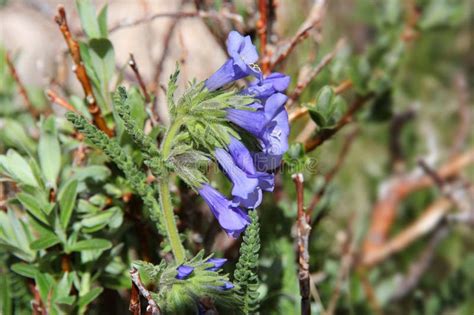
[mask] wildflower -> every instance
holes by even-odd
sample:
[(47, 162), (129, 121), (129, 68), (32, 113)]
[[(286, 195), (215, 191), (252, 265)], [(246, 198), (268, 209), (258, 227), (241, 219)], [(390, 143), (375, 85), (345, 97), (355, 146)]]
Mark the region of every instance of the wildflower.
[(245, 77), (249, 75), (253, 75), (259, 77), (261, 73), (254, 63), (258, 60), (258, 54), (256, 48), (251, 41), (250, 36), (243, 36), (235, 31), (229, 33), (226, 43), (227, 47), (227, 51), (230, 57), (211, 77), (206, 80), (205, 85), (211, 92), (223, 86), (234, 81)]
[(239, 236), (241, 232), (245, 230), (246, 226), (250, 223), (250, 219), (246, 213), (232, 202), (211, 186), (205, 183), (199, 190), (200, 194), (206, 202), (221, 226), (227, 233), (230, 236), (235, 238)]
[(226, 281), (225, 283), (224, 281), (224, 285), (222, 285), (219, 289), (223, 291), (226, 291), (231, 289), (235, 287), (234, 286), (231, 282)]
[(181, 265), (177, 267), (177, 271), (178, 273), (176, 276), (177, 279), (183, 280), (189, 277), (194, 270), (194, 267), (185, 265)]
[(231, 155), (225, 150), (218, 148), (215, 152), (215, 157), (232, 183), (233, 183), (232, 194), (239, 204), (244, 204), (245, 207), (254, 208), (260, 204), (262, 197), (261, 190), (258, 189), (258, 178), (249, 175), (236, 165)]
[(260, 99), (265, 99), (271, 96), (276, 93), (280, 92), (284, 92), (288, 87), (290, 82), (290, 77), (280, 73), (274, 72), (276, 73), (272, 73), (262, 80), (255, 80), (248, 85), (250, 86), (242, 91), (243, 94), (250, 95)]
[(223, 266), (227, 261), (227, 259), (223, 258), (211, 258), (207, 260), (206, 259), (206, 263), (212, 263), (213, 265), (213, 266), (206, 269), (207, 270), (216, 272), (214, 271), (216, 271), (222, 268)]
[(249, 109), (227, 109), (227, 119), (236, 125), (256, 136), (260, 134), (263, 129), (265, 125), (265, 115), (262, 110), (258, 108), (258, 105), (250, 104), (252, 105), (248, 105)]

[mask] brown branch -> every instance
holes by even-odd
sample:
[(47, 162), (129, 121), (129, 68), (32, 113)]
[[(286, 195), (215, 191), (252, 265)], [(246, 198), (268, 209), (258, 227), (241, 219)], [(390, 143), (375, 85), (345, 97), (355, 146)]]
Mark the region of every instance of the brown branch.
[(376, 249), (371, 251), (365, 251), (360, 262), (364, 265), (370, 267), (383, 261), (392, 255), (399, 252), (407, 247), (422, 236), (423, 236), (435, 229), (446, 215), (453, 203), (448, 198), (442, 197), (429, 206), (417, 220), (391, 239)]
[(64, 99), (62, 98), (53, 91), (54, 90), (48, 89), (46, 90), (46, 94), (51, 103), (57, 104), (58, 105), (64, 108), (69, 111), (77, 112), (77, 110), (68, 102)]
[(415, 118), (416, 113), (414, 109), (409, 109), (405, 111), (398, 114), (394, 115), (390, 123), (389, 136), (390, 136), (389, 145), (390, 156), (391, 162), (392, 167), (395, 172), (400, 172), (404, 167), (404, 162), (405, 158), (400, 139), (401, 133), (405, 125), (409, 122)]
[[(308, 108), (304, 107), (299, 107), (291, 112), (290, 114), (289, 112), (289, 119), (290, 123), (291, 123), (307, 114), (308, 112)], [(333, 90), (336, 95), (340, 94), (349, 89), (352, 87), (352, 81), (350, 80), (345, 80), (342, 82), (337, 86), (333, 88), (335, 89)]]
[(309, 254), (308, 245), (311, 228), (308, 223), (308, 219), (304, 207), (304, 178), (302, 173), (297, 173), (292, 176), (295, 185), (297, 196), (297, 249), (299, 270), (298, 275), (301, 299), (301, 315), (307, 315), (311, 314), (310, 287), (309, 258)]
[(128, 63), (135, 75), (143, 94), (145, 98), (145, 101), (147, 104), (151, 102), (151, 98), (147, 90), (146, 86), (142, 77), (139, 71), (138, 66), (132, 53), (129, 54), (129, 59)]
[[(359, 133), (359, 129), (356, 128), (347, 136), (345, 140), (341, 150), (339, 153), (337, 160), (335, 164), (324, 177), (324, 185), (313, 197), (307, 210), (307, 215), (311, 219), (312, 213), (319, 203), (321, 199), (325, 193), (327, 188), (329, 184), (340, 169), (345, 160), (352, 145), (352, 144)], [(321, 220), (325, 213), (320, 213), (315, 219), (312, 226)]]
[(136, 288), (131, 290), (138, 290), (138, 291), (141, 295), (147, 299), (148, 303), (147, 311), (151, 312), (152, 315), (160, 315), (161, 313), (159, 306), (156, 303), (153, 299), (150, 293), (144, 286), (141, 281), (138, 270), (136, 268), (132, 267), (130, 271), (131, 278), (132, 282), (132, 286), (136, 286), (134, 287)]
[(81, 57), (79, 45), (77, 41), (73, 39), (72, 35), (69, 28), (66, 17), (66, 13), (64, 8), (61, 4), (57, 9), (57, 14), (55, 17), (55, 22), (57, 23), (69, 49), (69, 51), (74, 63), (73, 70), (75, 73), (77, 78), (81, 84), (84, 91), (88, 109), (92, 116), (95, 125), (109, 136), (113, 136), (114, 132), (107, 125), (101, 113), (101, 111), (96, 101), (91, 84)]
[(335, 127), (331, 129), (324, 129), (316, 134), (313, 138), (308, 139), (304, 144), (305, 152), (309, 152), (315, 149), (329, 139), (346, 125), (353, 121), (355, 115), (358, 110), (362, 108), (365, 103), (373, 97), (372, 93), (362, 96), (357, 97), (348, 110), (344, 115), (337, 123)]
[(290, 108), (303, 92), (315, 77), (330, 63), (344, 45), (346, 40), (342, 38), (338, 40), (333, 50), (324, 56), (316, 67), (315, 67), (297, 83), (295, 90), (290, 94), (286, 107)]
[(158, 120), (157, 105), (158, 98), (158, 94), (160, 89), (160, 81), (163, 70), (164, 64), (169, 52), (170, 45), (173, 33), (180, 19), (175, 18), (171, 23), (165, 33), (165, 37), (163, 41), (163, 50), (159, 60), (158, 61), (155, 72), (153, 80), (154, 86), (153, 90), (155, 95), (154, 103), (152, 108), (153, 118), (156, 122)]
[(268, 5), (267, 0), (258, 0), (258, 8), (260, 17), (257, 23), (257, 32), (259, 36), (260, 40), (260, 53), (262, 60), (262, 72), (267, 75), (270, 71), (270, 61), (267, 55), (267, 33), (268, 29), (267, 26), (268, 22), (267, 17), (268, 19)]
[(458, 110), (459, 123), (456, 131), (454, 137), (453, 145), (451, 149), (451, 154), (454, 155), (462, 150), (463, 146), (470, 135), (470, 130), (472, 118), (472, 113), (469, 104), (470, 95), (466, 77), (462, 74), (456, 75), (455, 82), (454, 82), (459, 105)]
[(9, 53), (7, 52), (5, 55), (5, 60), (11, 75), (16, 83), (18, 87), (20, 94), (22, 97), (27, 110), (31, 113), (33, 117), (37, 118), (40, 116), (40, 112), (36, 109), (32, 103), (30, 98), (24, 85), (19, 77), (15, 67), (12, 61)]
[[(426, 175), (416, 176), (411, 175), (399, 176), (391, 181), (390, 186), (385, 189), (383, 194), (376, 203), (373, 208), (369, 227), (363, 247), (363, 256), (370, 256), (372, 252), (379, 251), (381, 247), (385, 247), (385, 242), (396, 215), (397, 208), (400, 202), (411, 193), (432, 186), (434, 182), (431, 176)], [(463, 169), (474, 162), (474, 148), (463, 154), (451, 159), (437, 170), (437, 174), (444, 180), (452, 177), (456, 175)]]
[(406, 296), (415, 289), (417, 285), (421, 279), (423, 275), (428, 269), (431, 265), (436, 249), (439, 243), (447, 236), (448, 232), (448, 228), (445, 226), (435, 231), (435, 232), (430, 239), (426, 247), (421, 254), (417, 260), (412, 263), (407, 274), (401, 280), (397, 285), (397, 288), (390, 298), (391, 301), (398, 301)]
[(200, 11), (186, 12), (173, 12), (159, 13), (132, 21), (128, 21), (126, 20), (119, 23), (109, 29), (109, 34), (117, 31), (121, 29), (140, 25), (146, 23), (148, 23), (160, 18), (175, 18), (179, 19), (184, 18), (191, 18), (214, 19), (219, 20), (224, 18), (225, 19), (231, 20), (239, 24), (243, 24), (243, 19), (240, 15), (232, 13), (225, 11), (218, 11), (213, 10), (205, 11), (198, 10)]
[(286, 59), (298, 44), (308, 36), (310, 30), (319, 25), (320, 25), (324, 16), (325, 2), (324, 0), (315, 3), (310, 13), (306, 19), (301, 25), (295, 35), (292, 37), (287, 45), (283, 46), (281, 50), (274, 55), (270, 64), (270, 70), (274, 69), (275, 67)]

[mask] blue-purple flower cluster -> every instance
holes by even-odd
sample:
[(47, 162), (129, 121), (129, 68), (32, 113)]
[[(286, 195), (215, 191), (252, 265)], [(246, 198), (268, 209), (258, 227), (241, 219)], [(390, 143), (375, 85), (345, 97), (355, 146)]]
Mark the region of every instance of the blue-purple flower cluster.
[(252, 152), (238, 139), (231, 137), (230, 142), (225, 149), (217, 148), (214, 153), (215, 158), (233, 185), (231, 199), (227, 198), (211, 186), (206, 183), (199, 188), (199, 193), (207, 203), (223, 229), (232, 237), (238, 237), (250, 222), (246, 209), (254, 209), (260, 205), (263, 191), (272, 191), (274, 187), (274, 176), (272, 172), (279, 166), (283, 155), (288, 149), (289, 124), (285, 104), (288, 98), (284, 93), (290, 83), (290, 77), (280, 73), (273, 73), (264, 77), (256, 63), (258, 59), (258, 53), (249, 36), (243, 36), (234, 31), (229, 34), (227, 41), (227, 50), (230, 57), (205, 83), (208, 90), (215, 91), (234, 81), (251, 75), (256, 78), (249, 86), (242, 90), (240, 94), (252, 96), (256, 102), (239, 109), (233, 108), (227, 110), (227, 120), (256, 138), (260, 149), (256, 152)]
[[(182, 280), (186, 280), (193, 274), (195, 267), (183, 264), (176, 268), (177, 273), (176, 278), (177, 279)], [(205, 270), (216, 272), (223, 267), (223, 266), (227, 261), (227, 259), (223, 258), (211, 258), (207, 260), (204, 262), (208, 263), (213, 265)], [(224, 291), (231, 290), (229, 289), (235, 288), (233, 284), (227, 281), (223, 283), (223, 285), (217, 288), (218, 289)]]

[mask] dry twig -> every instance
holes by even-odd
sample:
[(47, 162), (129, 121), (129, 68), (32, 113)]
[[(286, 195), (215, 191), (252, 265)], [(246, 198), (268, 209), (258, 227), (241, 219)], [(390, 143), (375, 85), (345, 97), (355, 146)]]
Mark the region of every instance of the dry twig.
[(262, 61), (262, 71), (264, 74), (268, 74), (270, 70), (270, 61), (267, 55), (267, 35), (268, 27), (267, 29), (268, 19), (268, 5), (267, 0), (258, 0), (258, 8), (260, 17), (257, 23), (257, 32), (259, 36), (260, 40), (260, 53)]
[(309, 253), (308, 244), (311, 227), (308, 223), (308, 218), (304, 208), (304, 178), (302, 173), (297, 173), (292, 176), (295, 185), (297, 196), (297, 245), (298, 263), (299, 269), (298, 276), (300, 288), (301, 302), (301, 315), (307, 315), (311, 314), (310, 287), (309, 258)]
[[(138, 270), (136, 268), (132, 267), (130, 271), (130, 273), (132, 281), (132, 286), (135, 287), (132, 291), (133, 293), (133, 290), (138, 290), (138, 291), (141, 295), (147, 299), (148, 303), (147, 311), (151, 312), (152, 315), (160, 315), (161, 313), (159, 306), (156, 303), (151, 296), (150, 292), (145, 288), (141, 281)], [(136, 301), (133, 301), (133, 309), (137, 308), (136, 307)], [(132, 296), (132, 298), (136, 298), (135, 293)], [(132, 300), (130, 306), (132, 309)]]
[(151, 102), (151, 99), (143, 79), (139, 71), (138, 66), (132, 53), (130, 53), (130, 57), (128, 63), (135, 75), (143, 94), (145, 98), (145, 101), (147, 104)]
[(198, 10), (200, 11), (186, 12), (170, 12), (153, 14), (153, 15), (135, 20), (129, 21), (130, 20), (125, 20), (117, 24), (109, 29), (109, 34), (117, 31), (121, 29), (140, 25), (146, 23), (148, 23), (160, 18), (175, 18), (179, 19), (184, 18), (195, 18), (197, 17), (205, 19), (215, 19), (219, 20), (225, 18), (223, 19), (228, 19), (240, 24), (244, 23), (243, 22), (243, 18), (239, 15), (225, 11), (218, 11), (213, 10), (205, 11)]
[(317, 26), (321, 24), (325, 11), (325, 0), (317, 0), (314, 4), (309, 15), (299, 28), (295, 35), (290, 39), (289, 43), (282, 47), (283, 48), (274, 55), (270, 64), (270, 70), (274, 69), (276, 66), (285, 60), (298, 44), (308, 36), (310, 30)]
[(113, 136), (114, 132), (107, 125), (103, 117), (99, 106), (96, 101), (91, 84), (81, 57), (79, 45), (77, 41), (73, 39), (72, 35), (69, 28), (66, 17), (66, 13), (64, 7), (60, 5), (57, 10), (57, 14), (55, 17), (55, 22), (57, 23), (69, 49), (69, 51), (74, 63), (73, 69), (84, 91), (89, 112), (91, 113), (95, 125), (109, 136)]
[(19, 77), (15, 67), (12, 61), (9, 53), (7, 52), (5, 55), (5, 60), (11, 75), (15, 81), (18, 87), (20, 94), (22, 97), (24, 101), (24, 103), (27, 109), (35, 118), (39, 117), (40, 113), (33, 105), (25, 87)]
[[(324, 177), (324, 184), (322, 188), (314, 195), (307, 209), (307, 214), (311, 219), (312, 213), (319, 203), (321, 199), (325, 193), (327, 188), (329, 184), (340, 169), (345, 160), (352, 145), (355, 139), (359, 133), (359, 129), (356, 128), (347, 136), (342, 147), (335, 164)], [(319, 213), (312, 224), (313, 227), (324, 217), (326, 213)]]
[(324, 56), (316, 67), (315, 67), (297, 83), (295, 90), (290, 94), (286, 107), (290, 108), (300, 96), (313, 79), (330, 63), (344, 45), (346, 40), (343, 38), (338, 40), (333, 50)]
[(77, 110), (68, 102), (64, 99), (62, 98), (56, 93), (52, 90), (51, 89), (47, 89), (46, 92), (46, 94), (51, 103), (53, 103), (58, 105), (64, 108), (69, 111), (72, 111), (77, 112)]
[(308, 139), (304, 144), (305, 152), (309, 152), (315, 149), (329, 139), (341, 129), (352, 121), (356, 112), (363, 107), (364, 104), (373, 97), (373, 93), (371, 93), (364, 96), (360, 96), (356, 98), (348, 110), (340, 120), (336, 124), (334, 128), (330, 129), (325, 129), (316, 134), (313, 138)]

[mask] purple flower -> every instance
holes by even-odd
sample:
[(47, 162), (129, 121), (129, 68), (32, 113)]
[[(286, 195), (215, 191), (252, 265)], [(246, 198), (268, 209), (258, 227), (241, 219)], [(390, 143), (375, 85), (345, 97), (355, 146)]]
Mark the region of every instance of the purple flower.
[(221, 289), (219, 290), (225, 291), (229, 290), (235, 287), (234, 286), (231, 282), (230, 282), (226, 281), (223, 283), (225, 284), (218, 288)]
[(220, 148), (215, 149), (215, 156), (218, 162), (227, 176), (233, 184), (232, 193), (234, 200), (245, 207), (254, 208), (258, 206), (261, 202), (262, 197), (262, 193), (260, 189), (258, 189), (258, 178), (249, 175), (236, 164), (231, 154)]
[(262, 80), (255, 80), (250, 84), (248, 88), (244, 89), (242, 92), (243, 94), (252, 95), (257, 98), (261, 99), (265, 99), (278, 92), (284, 92), (288, 88), (290, 81), (290, 77), (280, 73), (272, 73)]
[(281, 163), (282, 156), (288, 149), (288, 138), (290, 131), (288, 115), (284, 107), (287, 97), (280, 93), (276, 93), (266, 100), (264, 109), (267, 122), (262, 132), (258, 137), (259, 142), (262, 148), (262, 152), (259, 152), (254, 155), (255, 163), (258, 171), (264, 172), (272, 170), (278, 167)]
[(246, 213), (232, 202), (211, 186), (205, 183), (199, 190), (200, 194), (206, 202), (221, 226), (227, 233), (230, 236), (234, 238), (238, 237), (241, 232), (245, 230), (246, 226), (250, 223), (250, 219)]
[(206, 263), (212, 263), (214, 266), (207, 268), (206, 270), (212, 271), (216, 271), (222, 268), (223, 266), (227, 261), (227, 259), (223, 258), (211, 258), (207, 260), (206, 259)]
[(249, 176), (254, 177), (258, 179), (258, 188), (265, 191), (273, 191), (274, 185), (274, 175), (272, 174), (257, 171), (254, 164), (254, 160), (250, 152), (243, 143), (236, 139), (231, 137), (228, 149), (233, 158), (236, 165), (246, 172)]
[(236, 125), (256, 136), (258, 136), (262, 131), (265, 125), (265, 113), (260, 109), (255, 110), (254, 104), (250, 104), (252, 105), (248, 105), (249, 110), (241, 109), (227, 109), (227, 119)]
[(209, 78), (205, 82), (206, 87), (211, 91), (213, 91), (229, 83), (247, 76), (252, 75), (260, 77), (261, 73), (255, 63), (258, 59), (258, 54), (256, 48), (251, 41), (250, 36), (243, 36), (235, 31), (229, 33), (226, 43), (227, 47), (227, 51), (230, 57), (231, 58)]
[(177, 271), (178, 273), (176, 276), (177, 279), (183, 280), (189, 277), (194, 270), (194, 267), (185, 265), (181, 265), (177, 267)]

